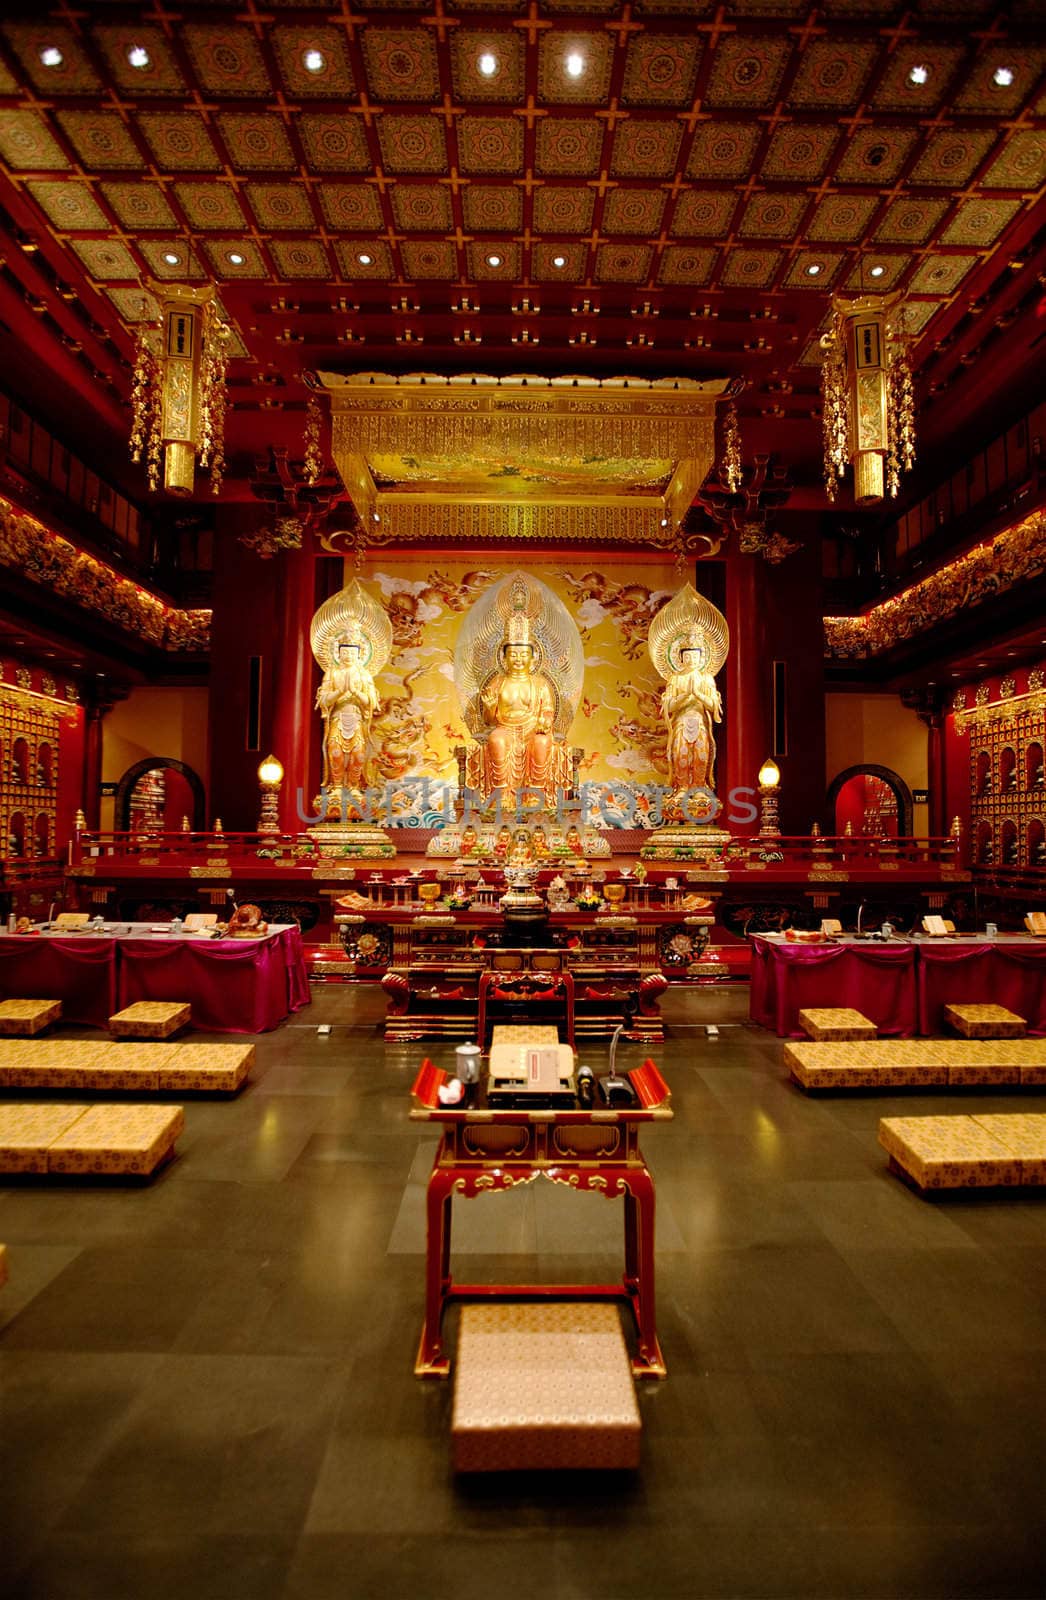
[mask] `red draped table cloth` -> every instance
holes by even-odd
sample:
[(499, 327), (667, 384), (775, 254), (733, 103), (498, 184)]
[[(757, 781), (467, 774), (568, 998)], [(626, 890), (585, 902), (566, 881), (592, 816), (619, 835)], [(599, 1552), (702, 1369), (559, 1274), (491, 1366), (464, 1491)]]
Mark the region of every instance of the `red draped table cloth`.
[(759, 934), (752, 938), (750, 1017), (782, 1037), (802, 1037), (798, 1014), (802, 1008), (851, 1007), (868, 1017), (882, 1034), (906, 1037), (916, 1034), (919, 1021), (915, 946), (908, 944), (816, 944), (794, 943)]
[(14, 935), (0, 938), (0, 998), (55, 999), (62, 1001), (63, 1020), (104, 1028), (117, 1008), (116, 940), (111, 938)]
[(9, 936), (0, 940), (0, 997), (61, 999), (65, 1020), (103, 1027), (115, 1011), (140, 1000), (189, 1001), (193, 1026), (203, 1031), (257, 1033), (268, 1031), (310, 1000), (299, 929), (286, 925), (257, 940), (205, 939), (167, 935), (116, 937)]
[(1029, 1035), (1046, 1036), (1046, 946), (1036, 940), (1019, 938), (1013, 939), (959, 941), (922, 941), (919, 951), (918, 982), (919, 1024), (921, 1033), (931, 1035), (946, 1031), (942, 1010), (949, 1004), (997, 1004), (1026, 1019)]

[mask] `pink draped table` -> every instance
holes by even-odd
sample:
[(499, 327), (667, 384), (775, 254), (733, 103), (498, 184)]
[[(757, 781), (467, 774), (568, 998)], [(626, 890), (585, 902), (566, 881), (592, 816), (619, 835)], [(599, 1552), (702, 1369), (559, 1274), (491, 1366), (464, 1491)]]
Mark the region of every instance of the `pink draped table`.
[(933, 1035), (945, 1032), (944, 1006), (961, 1003), (996, 1003), (1026, 1018), (1031, 1035), (1046, 1035), (1046, 945), (1029, 937), (894, 940), (884, 943), (844, 941), (815, 944), (793, 943), (775, 935), (753, 935), (749, 1016), (781, 1037), (802, 1037), (797, 1014), (803, 1008), (853, 1007), (868, 1017), (882, 1034), (898, 1036)]
[(933, 1034), (944, 1031), (943, 1008), (950, 1003), (990, 1003), (1000, 1005), (1027, 1019), (1029, 1035), (1046, 1036), (1046, 944), (1030, 937), (1006, 936), (989, 940), (984, 938), (920, 941), (917, 979), (920, 1033)]
[(10, 935), (0, 938), (0, 998), (61, 999), (65, 1020), (104, 1028), (116, 1008), (116, 940), (107, 937)]
[(869, 1017), (882, 1033), (904, 1037), (917, 1033), (918, 1023), (915, 946), (910, 944), (830, 943), (816, 944), (790, 943), (774, 936), (756, 935), (752, 938), (750, 1017), (781, 1036), (802, 1036), (797, 1014), (801, 1008), (854, 1007)]
[(115, 1010), (140, 1000), (179, 1000), (191, 1003), (193, 1027), (210, 1032), (260, 1033), (273, 1029), (290, 1014), (308, 1004), (310, 997), (299, 928), (282, 925), (260, 940), (206, 939), (138, 931), (126, 936), (72, 935), (9, 936), (0, 938), (0, 998), (60, 998), (65, 1020), (104, 1028)]

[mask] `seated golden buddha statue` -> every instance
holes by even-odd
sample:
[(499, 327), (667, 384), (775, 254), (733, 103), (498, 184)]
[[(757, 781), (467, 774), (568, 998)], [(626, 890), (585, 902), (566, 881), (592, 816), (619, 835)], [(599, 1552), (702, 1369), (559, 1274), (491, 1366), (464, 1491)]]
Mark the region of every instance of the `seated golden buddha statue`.
[(462, 626), (455, 652), (455, 678), (466, 723), (478, 744), (466, 757), (467, 782), (487, 797), (497, 789), (510, 804), (525, 789), (540, 791), (551, 806), (558, 792), (571, 789), (573, 760), (565, 739), (580, 697), (583, 669), (583, 652), (577, 627), (561, 602), (541, 581), (528, 574), (514, 573), (480, 597)]
[(482, 787), (487, 793), (497, 788), (514, 792), (531, 785), (554, 797), (556, 785), (568, 788), (570, 780), (570, 752), (553, 738), (556, 698), (552, 682), (537, 666), (537, 652), (531, 639), (529, 619), (523, 612), (511, 613), (499, 655), (503, 668), (489, 680), (480, 697), (484, 720), (490, 730), (482, 748)]

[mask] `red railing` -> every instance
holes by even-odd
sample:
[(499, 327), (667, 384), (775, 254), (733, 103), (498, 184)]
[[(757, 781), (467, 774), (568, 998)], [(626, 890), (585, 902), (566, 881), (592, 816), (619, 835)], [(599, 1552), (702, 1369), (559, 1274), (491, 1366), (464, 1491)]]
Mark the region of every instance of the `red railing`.
[(204, 858), (221, 856), (232, 858), (271, 859), (277, 852), (285, 858), (299, 854), (305, 860), (317, 853), (317, 847), (307, 834), (284, 834), (191, 832), (179, 830), (175, 832), (81, 832), (76, 835), (70, 847), (70, 865), (101, 858), (132, 864), (197, 864)]
[(755, 862), (773, 866), (772, 856), (779, 853), (785, 865), (793, 867), (835, 866), (841, 870), (931, 866), (954, 869), (962, 866), (961, 844), (951, 837), (884, 837), (854, 834), (850, 835), (755, 836), (735, 839), (727, 849), (726, 864), (730, 867)]
[[(951, 837), (937, 838), (850, 836), (751, 836), (734, 836), (717, 864), (734, 874), (751, 871), (879, 873), (904, 869), (911, 871), (954, 871), (963, 867), (961, 844)], [(242, 865), (259, 865), (276, 860), (309, 866), (321, 860), (315, 839), (307, 832), (287, 834), (188, 832), (164, 833), (118, 832), (78, 833), (70, 848), (70, 866), (93, 860), (131, 865), (173, 867), (223, 860)], [(1002, 881), (1005, 872), (1045, 879), (1046, 871), (1015, 869), (979, 869)], [(650, 863), (649, 875), (659, 878), (677, 871), (676, 863)], [(556, 856), (541, 864), (549, 871), (567, 871), (570, 861)], [(425, 870), (444, 872), (451, 862), (446, 858), (433, 858)], [(614, 861), (595, 858), (591, 864), (614, 872)], [(418, 831), (411, 830), (412, 852), (418, 850)], [(403, 870), (391, 859), (384, 865), (387, 871)], [(634, 858), (631, 848), (617, 858)], [(392, 828), (388, 836), (395, 842), (398, 831)], [(700, 870), (701, 862), (694, 860), (691, 870)]]

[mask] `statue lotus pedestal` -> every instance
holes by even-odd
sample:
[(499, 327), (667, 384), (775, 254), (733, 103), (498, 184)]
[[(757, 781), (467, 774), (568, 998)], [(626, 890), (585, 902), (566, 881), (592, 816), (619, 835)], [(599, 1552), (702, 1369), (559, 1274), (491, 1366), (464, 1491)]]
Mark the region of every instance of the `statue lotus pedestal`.
[(385, 830), (375, 824), (358, 821), (324, 822), (309, 829), (309, 837), (317, 842), (320, 859), (332, 858), (385, 859), (397, 856), (396, 847)]
[(706, 869), (709, 876), (726, 878), (727, 874), (723, 862), (726, 850), (731, 842), (730, 833), (709, 823), (681, 823), (664, 826), (652, 832), (640, 850), (642, 860), (685, 861)]

